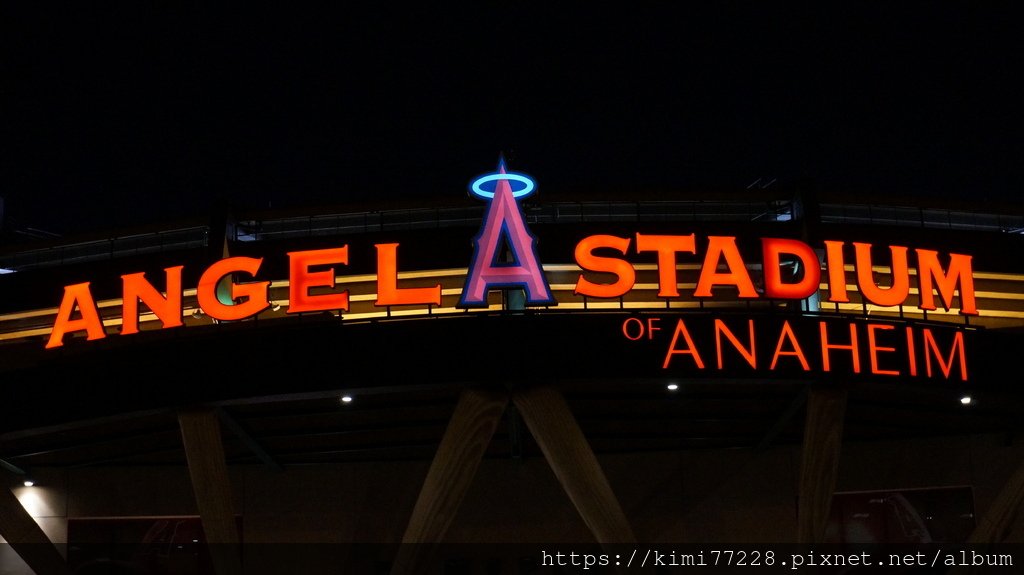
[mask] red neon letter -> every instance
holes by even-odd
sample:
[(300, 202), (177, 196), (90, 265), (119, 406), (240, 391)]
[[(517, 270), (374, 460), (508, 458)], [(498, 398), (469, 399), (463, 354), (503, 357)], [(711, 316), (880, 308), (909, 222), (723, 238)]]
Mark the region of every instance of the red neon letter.
[(926, 370), (928, 377), (932, 377), (932, 366), (931, 357), (934, 356), (945, 378), (948, 379), (951, 372), (955, 357), (959, 355), (960, 361), (960, 374), (962, 382), (968, 379), (963, 337), (963, 332), (957, 331), (954, 338), (948, 361), (944, 362), (937, 344), (931, 331), (928, 327), (923, 329)]
[(825, 241), (826, 251), (826, 259), (829, 278), (829, 294), (828, 301), (835, 303), (846, 303), (850, 301), (847, 293), (845, 273), (845, 262), (843, 252), (844, 242), (836, 241)]
[(913, 335), (912, 326), (906, 326), (905, 331), (908, 355), (908, 360), (909, 372), (911, 376), (917, 376), (917, 369), (916, 352)]
[(122, 275), (123, 287), (122, 322), (121, 335), (138, 333), (138, 304), (140, 300), (147, 305), (150, 309), (160, 320), (164, 329), (182, 326), (182, 272), (183, 266), (165, 268), (166, 286), (166, 298), (146, 280), (144, 273), (138, 273)]
[[(63, 346), (63, 335), (74, 331), (87, 330), (87, 340), (103, 339), (106, 335), (89, 287), (90, 282), (83, 283), (66, 286), (64, 293), (49, 340), (45, 347), (47, 349)], [(79, 319), (72, 320), (71, 316), (77, 306), (81, 314)]]
[(972, 270), (972, 256), (960, 254), (950, 254), (950, 263), (948, 272), (944, 272), (938, 260), (937, 251), (917, 249), (918, 265), (918, 276), (920, 300), (919, 308), (925, 310), (935, 310), (932, 281), (934, 281), (946, 311), (951, 307), (954, 291), (959, 282), (961, 308), (959, 313), (963, 315), (979, 315), (976, 306)]
[[(892, 325), (878, 324), (867, 324), (868, 336), (869, 352), (871, 367), (871, 373), (879, 375), (900, 375), (899, 371), (880, 369), (877, 356), (878, 352), (893, 352), (897, 350), (893, 347), (882, 347), (877, 345), (875, 330), (892, 330), (896, 328)], [(914, 357), (912, 348), (910, 358)]]
[[(704, 369), (704, 364), (685, 325), (683, 320), (679, 319), (671, 342), (663, 363), (663, 369), (667, 369), (673, 356), (677, 354), (688, 354), (692, 356), (696, 364), (699, 369)], [(683, 349), (677, 349), (676, 346), (680, 334), (686, 340), (687, 347)]]
[[(631, 317), (625, 320), (622, 325), (622, 332), (625, 338), (632, 341), (636, 341), (642, 338), (644, 334), (644, 323), (639, 318)], [(633, 321), (638, 329), (635, 337), (631, 336), (629, 327)]]
[(232, 300), (245, 299), (241, 303), (233, 304), (222, 303), (217, 294), (219, 284), (231, 274), (238, 272), (242, 272), (255, 276), (262, 262), (262, 258), (232, 257), (214, 263), (202, 274), (197, 287), (197, 299), (203, 311), (215, 319), (227, 321), (243, 319), (252, 316), (269, 307), (267, 296), (270, 281), (237, 284), (229, 280), (229, 293), (225, 295)]
[(593, 235), (585, 238), (578, 243), (575, 249), (575, 257), (577, 263), (583, 270), (615, 274), (617, 278), (614, 283), (606, 284), (593, 283), (580, 274), (573, 293), (591, 297), (610, 298), (619, 297), (629, 292), (635, 284), (635, 269), (626, 261), (619, 258), (598, 256), (593, 253), (595, 249), (606, 248), (611, 248), (624, 255), (630, 243), (630, 239), (607, 235)]
[(854, 373), (860, 373), (860, 364), (858, 338), (855, 324), (851, 322), (849, 327), (851, 342), (849, 345), (834, 344), (828, 344), (827, 323), (822, 320), (819, 324), (823, 365), (823, 369), (826, 373), (830, 371), (830, 361), (829, 350), (835, 349), (844, 350), (850, 350), (852, 357), (852, 365)]
[(859, 289), (866, 300), (880, 306), (894, 306), (902, 304), (909, 294), (909, 275), (907, 259), (907, 248), (899, 246), (890, 246), (892, 257), (891, 273), (892, 281), (892, 286), (886, 289), (879, 288), (875, 282), (872, 269), (871, 244), (854, 242), (856, 258), (857, 275)]
[[(763, 248), (763, 262), (765, 297), (784, 299), (802, 299), (808, 297), (817, 292), (820, 281), (820, 265), (813, 249), (803, 242), (797, 240), (774, 238), (764, 238), (762, 242)], [(780, 270), (781, 254), (793, 255), (797, 257), (804, 272), (801, 280), (792, 284), (783, 283)]]
[(677, 282), (676, 263), (676, 253), (680, 252), (695, 253), (696, 249), (695, 234), (685, 236), (675, 235), (644, 235), (637, 233), (637, 253), (653, 251), (658, 252), (659, 289), (658, 297), (679, 297)]
[(377, 295), (376, 306), (431, 304), (441, 305), (441, 285), (437, 284), (432, 287), (408, 288), (397, 288), (397, 255), (398, 243), (390, 243), (388, 244), (376, 244), (378, 265), (377, 278)]
[[(694, 297), (712, 297), (711, 287), (715, 285), (733, 285), (738, 289), (740, 298), (755, 298), (759, 297), (746, 269), (745, 264), (735, 242), (736, 238), (732, 236), (709, 236), (709, 244), (697, 286), (694, 293)], [(724, 255), (727, 272), (717, 272), (718, 262)]]
[(309, 289), (315, 287), (327, 287), (333, 289), (335, 285), (334, 269), (330, 269), (313, 272), (308, 269), (312, 266), (319, 265), (348, 264), (348, 245), (338, 248), (293, 252), (288, 253), (290, 264), (290, 302), (287, 313), (294, 313), (335, 310), (349, 311), (349, 295), (347, 290), (337, 293), (314, 295), (309, 294)]
[[(809, 371), (810, 367), (803, 353), (788, 321), (784, 322), (773, 358), (770, 366), (770, 370), (775, 370), (779, 357), (783, 355), (795, 356), (800, 362), (804, 371)], [(790, 340), (794, 351), (782, 351), (782, 347), (786, 339)]]
[(734, 347), (743, 357), (752, 368), (756, 369), (755, 342), (754, 320), (748, 320), (749, 338), (749, 350), (744, 347), (738, 339), (728, 328), (722, 320), (716, 318), (715, 323), (716, 346), (717, 350), (718, 369), (723, 369), (723, 364), (721, 334), (724, 334)]

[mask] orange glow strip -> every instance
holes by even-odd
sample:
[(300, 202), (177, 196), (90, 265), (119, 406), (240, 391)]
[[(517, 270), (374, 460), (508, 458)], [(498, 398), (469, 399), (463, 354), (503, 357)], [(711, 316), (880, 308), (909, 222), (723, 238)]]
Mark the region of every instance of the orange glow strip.
[[(982, 318), (1019, 319), (1024, 319), (1024, 311), (986, 311)], [(898, 313), (897, 308), (893, 307), (883, 307), (872, 304), (867, 304), (867, 308), (868, 312), (879, 312), (895, 314)], [(855, 312), (863, 312), (863, 306), (859, 303), (839, 303), (839, 310)], [(959, 315), (959, 308), (952, 308), (948, 311), (941, 309), (935, 310), (929, 310), (927, 315)], [(909, 307), (904, 310), (904, 315), (917, 317), (923, 315), (919, 309), (916, 307)], [(835, 309), (832, 302), (827, 304), (823, 304), (822, 309), (827, 312), (831, 309)]]
[[(1017, 281), (1024, 282), (1024, 274), (1001, 273), (991, 272), (985, 272), (973, 271), (972, 276), (977, 279), (989, 279), (1011, 281)], [(882, 273), (891, 273), (890, 266), (873, 266), (871, 271)], [(849, 272), (856, 272), (855, 266), (847, 263), (844, 267), (844, 271)], [(917, 269), (912, 267), (908, 270), (910, 275), (917, 275)]]
[[(1024, 293), (997, 292), (993, 291), (976, 291), (975, 294), (978, 299), (992, 299), (1015, 300), (1024, 300)], [(858, 291), (856, 284), (847, 284), (847, 291)], [(819, 285), (819, 291), (827, 291), (829, 287), (828, 284), (823, 283)], [(910, 287), (909, 292), (912, 295), (918, 294), (920, 290), (916, 287)], [(916, 310), (916, 305), (912, 304), (903, 304), (907, 307), (914, 307)], [(989, 311), (987, 309), (984, 315), (988, 315)]]
[[(693, 309), (701, 307), (698, 301), (676, 301), (660, 299), (651, 301), (589, 301), (586, 305), (575, 302), (566, 302), (550, 307), (556, 309), (665, 309)], [(981, 299), (1024, 301), (1024, 274), (973, 272), (974, 278), (1014, 282), (1021, 284), (1021, 293), (1001, 291), (977, 291), (976, 296)], [(398, 279), (436, 278), (443, 277), (461, 278), (469, 271), (465, 268), (399, 272)], [(55, 307), (0, 315), (0, 323), (55, 315), (59, 309)], [(51, 334), (52, 326), (0, 333), (0, 340), (10, 340)], [(337, 277), (337, 284), (369, 283), (377, 281), (376, 273), (352, 276)], [(987, 318), (1024, 319), (1024, 312), (1016, 311), (984, 310), (983, 316)], [(583, 272), (582, 268), (574, 264), (550, 264), (544, 266), (545, 272)], [(426, 307), (391, 311), (391, 316), (403, 316), (426, 315)], [(704, 302), (704, 308), (734, 308), (745, 304), (740, 301), (731, 302)], [(122, 308), (123, 303), (121, 298), (97, 301), (98, 309)], [(343, 314), (346, 320), (362, 318), (387, 317), (387, 311), (362, 314)], [(862, 313), (864, 307), (858, 303), (840, 303), (839, 310)], [(576, 284), (560, 283), (551, 285), (552, 291), (572, 293)], [(467, 313), (464, 309), (435, 307), (430, 311), (434, 314)], [(657, 291), (658, 283), (637, 283), (632, 291)], [(868, 312), (892, 313), (896, 308), (867, 304)], [(353, 294), (352, 301), (375, 301), (377, 293)], [(657, 264), (632, 264), (637, 271), (657, 271)], [(141, 313), (139, 320), (141, 324), (159, 320), (154, 313)], [(947, 311), (941, 309), (928, 312), (933, 315), (959, 315), (958, 307)], [(104, 327), (122, 325), (119, 317), (101, 319)], [(270, 289), (289, 288), (288, 280), (271, 281)], [(920, 316), (921, 312), (915, 306), (905, 305), (904, 315)], [(701, 270), (701, 264), (678, 264), (677, 270)], [(461, 296), (461, 288), (442, 289), (443, 296)], [(188, 318), (199, 308), (185, 305), (182, 312)], [(183, 296), (195, 298), (197, 289), (183, 289)], [(274, 305), (288, 306), (288, 298), (271, 300)], [(886, 266), (872, 266), (874, 271), (887, 273), (891, 270)], [(693, 290), (695, 283), (680, 283), (680, 289)], [(846, 285), (848, 290), (859, 291), (854, 283)], [(835, 304), (823, 304), (822, 309), (828, 311)], [(854, 272), (854, 265), (845, 265), (844, 270)], [(910, 287), (910, 294), (918, 294), (917, 287)], [(828, 291), (828, 284), (819, 284), (820, 289)], [(908, 273), (916, 276), (916, 270), (911, 268)], [(485, 311), (496, 309), (492, 306), (480, 310)]]
[[(580, 302), (565, 302), (551, 308), (553, 310), (582, 310), (646, 309), (651, 310), (666, 309), (665, 299), (656, 301), (595, 301), (584, 304)], [(0, 333), (0, 341), (13, 340), (32, 337), (49, 335), (53, 327), (45, 327), (4, 333)], [(462, 308), (446, 307), (433, 308), (430, 313), (435, 315), (475, 313), (502, 310), (500, 303), (488, 307), (468, 311)], [(389, 317), (387, 310), (377, 312), (355, 313), (346, 313), (341, 316), (346, 321)], [(985, 314), (984, 318), (1001, 319), (1024, 319), (1024, 311), (990, 311)], [(392, 310), (390, 317), (405, 317), (416, 316), (429, 317), (425, 308)], [(729, 301), (725, 302), (704, 302), (703, 309), (721, 308), (726, 309), (736, 309), (745, 306), (745, 302)], [(688, 301), (669, 301), (667, 305), (668, 309), (702, 309), (700, 302)], [(864, 311), (860, 303), (839, 303), (839, 309), (856, 316)], [(867, 309), (868, 313), (877, 312), (895, 314), (895, 309), (868, 304)], [(960, 310), (954, 307), (950, 311), (941, 310), (929, 311), (929, 315), (957, 316)], [(120, 317), (102, 319), (103, 327), (115, 327), (122, 324)], [(140, 315), (140, 323), (159, 321), (155, 314), (145, 313)], [(188, 318), (197, 308), (183, 308), (183, 314)], [(365, 302), (377, 299), (375, 293), (363, 296)], [(444, 295), (458, 295), (462, 290), (445, 290)], [(904, 315), (921, 316), (921, 312), (905, 310)], [(287, 306), (287, 300), (274, 300), (278, 305)], [(822, 309), (832, 308), (834, 304), (830, 304)]]

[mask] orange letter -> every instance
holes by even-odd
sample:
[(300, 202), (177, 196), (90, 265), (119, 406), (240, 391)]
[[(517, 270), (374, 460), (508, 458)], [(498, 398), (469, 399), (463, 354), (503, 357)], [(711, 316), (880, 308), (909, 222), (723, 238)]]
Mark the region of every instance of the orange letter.
[(348, 264), (348, 245), (338, 248), (293, 252), (288, 253), (290, 264), (290, 302), (287, 314), (316, 311), (339, 310), (347, 311), (349, 307), (349, 295), (347, 290), (337, 293), (317, 295), (309, 295), (309, 289), (313, 287), (327, 287), (333, 289), (335, 285), (335, 277), (333, 269), (311, 272), (308, 267), (316, 265)]
[(906, 326), (905, 331), (907, 345), (909, 372), (911, 376), (917, 376), (917, 370), (916, 353), (912, 328), (911, 326)]
[(376, 244), (378, 265), (377, 294), (376, 306), (430, 304), (441, 305), (441, 285), (437, 284), (432, 287), (410, 288), (397, 288), (397, 255), (398, 243), (390, 243), (388, 244)]
[(744, 358), (752, 368), (756, 369), (755, 342), (754, 320), (748, 320), (749, 338), (750, 342), (748, 350), (744, 348), (738, 339), (728, 328), (722, 320), (715, 319), (716, 342), (718, 363), (718, 369), (723, 369), (723, 363), (721, 337), (723, 333), (733, 346)]
[(679, 297), (677, 282), (676, 265), (676, 252), (696, 253), (695, 234), (686, 236), (672, 235), (644, 235), (637, 233), (637, 253), (643, 252), (656, 251), (658, 255), (659, 287), (658, 297)]
[[(622, 329), (623, 335), (629, 340), (636, 341), (642, 338), (644, 334), (644, 323), (638, 318), (634, 317), (630, 317), (623, 322)], [(629, 327), (630, 323), (635, 322), (638, 329), (636, 337), (631, 337)]]
[(894, 306), (902, 304), (909, 294), (909, 275), (907, 259), (907, 248), (899, 246), (889, 246), (892, 256), (891, 275), (893, 280), (890, 288), (880, 289), (875, 282), (872, 269), (871, 244), (854, 242), (856, 258), (857, 275), (859, 289), (866, 300), (879, 306)]
[[(797, 240), (774, 238), (763, 238), (762, 242), (763, 248), (763, 264), (765, 291), (765, 297), (784, 299), (802, 299), (808, 297), (817, 292), (820, 281), (820, 265), (813, 249), (803, 242)], [(783, 253), (797, 256), (804, 271), (802, 279), (798, 282), (790, 284), (783, 283), (780, 270), (780, 257)]]
[[(685, 325), (683, 320), (679, 319), (669, 348), (663, 363), (663, 370), (668, 368), (673, 355), (678, 354), (688, 354), (692, 356), (696, 364), (699, 369), (704, 369), (704, 364)], [(688, 348), (682, 349), (676, 349), (677, 340), (681, 334), (686, 342)]]
[[(238, 284), (228, 280), (228, 293), (218, 295), (218, 285), (232, 273), (242, 272), (255, 276), (262, 262), (262, 258), (232, 257), (214, 263), (202, 274), (197, 287), (197, 299), (203, 311), (215, 319), (225, 321), (242, 319), (252, 316), (269, 307), (267, 296), (269, 281)], [(223, 303), (222, 300), (231, 301), (241, 298), (246, 300), (240, 303)]]
[(830, 372), (830, 361), (829, 350), (834, 349), (841, 349), (850, 350), (852, 355), (852, 365), (854, 373), (860, 373), (860, 364), (858, 340), (855, 323), (850, 322), (849, 327), (851, 342), (849, 345), (834, 344), (829, 344), (828, 341), (826, 322), (822, 321), (819, 324), (823, 365), (823, 371)]
[[(878, 351), (891, 352), (897, 351), (892, 347), (881, 347), (876, 344), (876, 330), (892, 330), (896, 328), (892, 325), (878, 324), (867, 324), (868, 334), (869, 351), (871, 366), (871, 373), (881, 375), (900, 375), (900, 371), (888, 370), (882, 370), (879, 368), (877, 355)], [(913, 352), (911, 348), (910, 357), (913, 358)]]
[[(809, 371), (810, 367), (796, 339), (788, 320), (783, 323), (783, 325), (775, 352), (770, 366), (770, 370), (774, 370), (780, 356), (785, 355), (789, 355), (797, 357), (805, 371)], [(787, 337), (793, 345), (793, 351), (782, 352), (782, 347)]]
[(938, 261), (937, 251), (917, 249), (918, 263), (918, 276), (920, 300), (919, 308), (925, 310), (935, 310), (932, 282), (934, 279), (946, 311), (952, 306), (953, 294), (958, 282), (960, 286), (960, 297), (961, 309), (959, 313), (963, 315), (979, 315), (976, 306), (972, 270), (972, 256), (960, 254), (950, 254), (950, 264), (948, 272), (944, 273)]
[(591, 282), (580, 275), (573, 293), (591, 297), (610, 298), (622, 296), (631, 290), (635, 283), (635, 270), (627, 261), (618, 258), (597, 256), (593, 254), (594, 250), (601, 248), (612, 248), (625, 255), (631, 239), (607, 235), (593, 235), (585, 238), (578, 243), (575, 249), (575, 257), (578, 265), (585, 270), (615, 274), (618, 279), (612, 284), (600, 284)]
[(967, 372), (966, 359), (964, 349), (963, 332), (957, 331), (955, 335), (949, 357), (948, 362), (944, 362), (941, 356), (940, 351), (931, 331), (929, 328), (924, 328), (923, 331), (925, 346), (925, 356), (926, 370), (928, 377), (932, 377), (932, 366), (931, 357), (933, 354), (941, 369), (945, 378), (948, 379), (951, 371), (954, 359), (958, 355), (960, 359), (960, 373), (962, 381), (967, 381), (968, 377)]
[[(738, 288), (740, 298), (755, 298), (759, 297), (748, 274), (742, 257), (735, 242), (736, 238), (731, 236), (709, 236), (709, 244), (697, 286), (694, 293), (694, 297), (712, 297), (711, 286), (716, 285), (732, 285)], [(718, 263), (723, 255), (725, 258), (727, 272), (717, 272)]]
[(826, 249), (826, 258), (829, 277), (829, 294), (828, 301), (835, 303), (846, 303), (850, 301), (847, 293), (845, 273), (845, 262), (843, 252), (844, 242), (836, 241), (825, 241)]
[[(64, 293), (49, 340), (45, 347), (47, 349), (63, 346), (63, 338), (66, 333), (83, 330), (87, 330), (87, 340), (103, 339), (106, 335), (89, 287), (90, 282), (83, 283), (66, 286)], [(72, 320), (71, 316), (77, 304), (77, 306), (82, 316), (78, 319)]]
[(141, 299), (160, 320), (164, 329), (182, 326), (182, 273), (183, 265), (165, 269), (166, 285), (166, 298), (145, 279), (145, 273), (138, 273), (122, 275), (123, 287), (122, 335), (138, 333), (138, 303)]

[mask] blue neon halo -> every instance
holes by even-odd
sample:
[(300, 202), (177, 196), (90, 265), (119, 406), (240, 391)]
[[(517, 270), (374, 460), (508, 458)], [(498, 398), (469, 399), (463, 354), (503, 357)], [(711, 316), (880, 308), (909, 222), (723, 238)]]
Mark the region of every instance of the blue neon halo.
[(497, 173), (479, 177), (471, 185), (471, 190), (476, 196), (486, 199), (492, 199), (495, 195), (493, 191), (483, 190), (482, 185), (494, 181), (507, 180), (517, 182), (524, 184), (523, 188), (519, 190), (513, 190), (512, 195), (516, 199), (524, 197), (532, 193), (535, 188), (535, 184), (533, 180), (525, 175), (512, 173)]

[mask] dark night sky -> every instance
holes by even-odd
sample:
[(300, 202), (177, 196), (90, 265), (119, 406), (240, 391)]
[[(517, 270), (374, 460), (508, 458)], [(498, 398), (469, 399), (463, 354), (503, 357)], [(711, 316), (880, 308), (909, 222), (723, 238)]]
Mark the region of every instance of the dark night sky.
[(998, 7), (979, 11), (930, 3), (873, 3), (871, 7), (743, 7), (730, 3), (679, 4), (680, 10), (637, 7), (605, 11), (515, 5), (393, 10), (361, 6), (344, 10), (254, 7), (174, 9), (139, 5), (56, 6), (3, 15), (0, 176), (8, 215), (15, 223), (66, 233), (177, 219), (206, 213), (219, 200), (237, 209), (311, 206), (361, 200), (461, 197), (470, 178), (493, 168), (501, 150), (510, 156), (513, 168), (536, 176), (542, 198), (651, 190), (683, 194), (709, 188), (741, 190), (758, 177), (811, 181), (821, 189), (882, 196), (934, 197), (1023, 205), (1018, 176), (1022, 160), (1024, 41), (1016, 14)]

